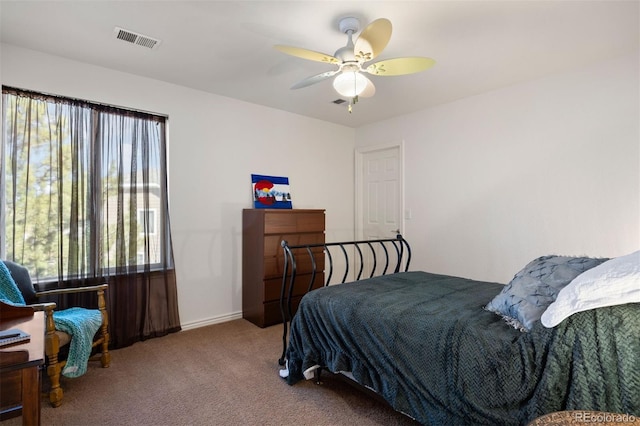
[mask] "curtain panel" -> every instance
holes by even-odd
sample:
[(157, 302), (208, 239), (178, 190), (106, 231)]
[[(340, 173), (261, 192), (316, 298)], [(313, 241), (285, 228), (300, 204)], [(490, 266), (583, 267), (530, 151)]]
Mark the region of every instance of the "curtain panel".
[[(180, 330), (168, 204), (166, 154), (166, 118), (162, 116), (3, 86), (3, 134), (0, 149), (0, 256), (24, 265), (29, 269), (33, 280), (41, 288), (80, 286), (107, 281), (110, 285), (107, 293), (112, 347), (117, 348), (142, 340)], [(90, 308), (92, 302), (77, 294), (56, 300), (60, 308), (82, 305)]]

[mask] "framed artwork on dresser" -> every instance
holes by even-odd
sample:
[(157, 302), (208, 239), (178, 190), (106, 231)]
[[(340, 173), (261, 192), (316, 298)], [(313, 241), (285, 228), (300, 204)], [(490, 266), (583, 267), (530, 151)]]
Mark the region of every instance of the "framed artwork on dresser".
[(288, 177), (270, 176), (265, 175), (251, 174), (254, 208), (283, 209), (292, 209), (292, 203)]

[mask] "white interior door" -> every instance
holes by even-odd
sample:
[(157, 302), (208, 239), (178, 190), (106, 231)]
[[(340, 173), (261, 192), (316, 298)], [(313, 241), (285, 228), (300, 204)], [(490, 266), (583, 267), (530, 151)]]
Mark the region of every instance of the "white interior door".
[(403, 230), (403, 213), (404, 209), (403, 188), (403, 148), (402, 143), (383, 146), (358, 148), (356, 152), (356, 230), (358, 239), (376, 239), (393, 237)]

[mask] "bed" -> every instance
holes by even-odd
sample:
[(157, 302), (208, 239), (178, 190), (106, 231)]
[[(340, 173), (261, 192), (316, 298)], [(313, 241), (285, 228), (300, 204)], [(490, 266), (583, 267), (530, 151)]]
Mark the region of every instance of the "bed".
[[(291, 386), (304, 379), (318, 378), (321, 370), (338, 374), (377, 394), (395, 409), (423, 424), (438, 425), (488, 424), (493, 425), (525, 424), (544, 414), (564, 410), (594, 410), (640, 416), (640, 252), (614, 259), (602, 259), (548, 255), (532, 260), (506, 285), (420, 271), (410, 271), (411, 250), (406, 240), (399, 235), (392, 239), (342, 242), (303, 246), (290, 246), (283, 240), (284, 266), (281, 305), (284, 327), (280, 374)], [(313, 265), (308, 290), (297, 307), (292, 306), (294, 283), (299, 280), (298, 265), (302, 262)], [(323, 265), (327, 284), (332, 282), (338, 262), (343, 269), (337, 284), (313, 289), (316, 264)], [(576, 307), (574, 282), (587, 294)], [(611, 267), (626, 274), (624, 283), (613, 282), (620, 273), (611, 273)], [(617, 302), (601, 292), (616, 288)], [(318, 261), (318, 248), (328, 261)], [(567, 304), (573, 306), (574, 313), (565, 309)]]

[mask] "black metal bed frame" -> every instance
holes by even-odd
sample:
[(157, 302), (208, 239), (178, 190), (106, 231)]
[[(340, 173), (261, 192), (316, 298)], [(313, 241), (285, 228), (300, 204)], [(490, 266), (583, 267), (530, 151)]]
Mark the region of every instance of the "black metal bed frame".
[[(302, 249), (309, 257), (311, 261), (311, 274), (306, 294), (312, 290), (318, 273), (316, 260), (312, 248), (322, 248), (325, 258), (328, 262), (325, 279), (323, 286), (329, 286), (334, 272), (334, 256), (332, 250), (341, 252), (345, 270), (339, 285), (345, 283), (349, 275), (350, 265), (359, 265), (358, 272), (353, 281), (357, 281), (388, 274), (408, 271), (411, 258), (411, 250), (408, 242), (399, 234), (394, 238), (313, 244), (289, 246), (285, 239), (281, 243), (284, 253), (284, 263), (283, 276), (280, 297), (280, 306), (283, 322), (283, 351), (278, 363), (285, 366), (285, 359), (287, 343), (287, 335), (292, 317), (292, 302), (294, 285), (297, 274), (297, 261), (294, 251)], [(371, 262), (368, 276), (363, 276), (363, 271), (365, 266), (363, 248), (367, 254), (371, 255)], [(378, 263), (378, 256), (375, 248), (382, 249), (384, 262), (381, 271)], [(354, 248), (350, 255), (346, 248)]]

